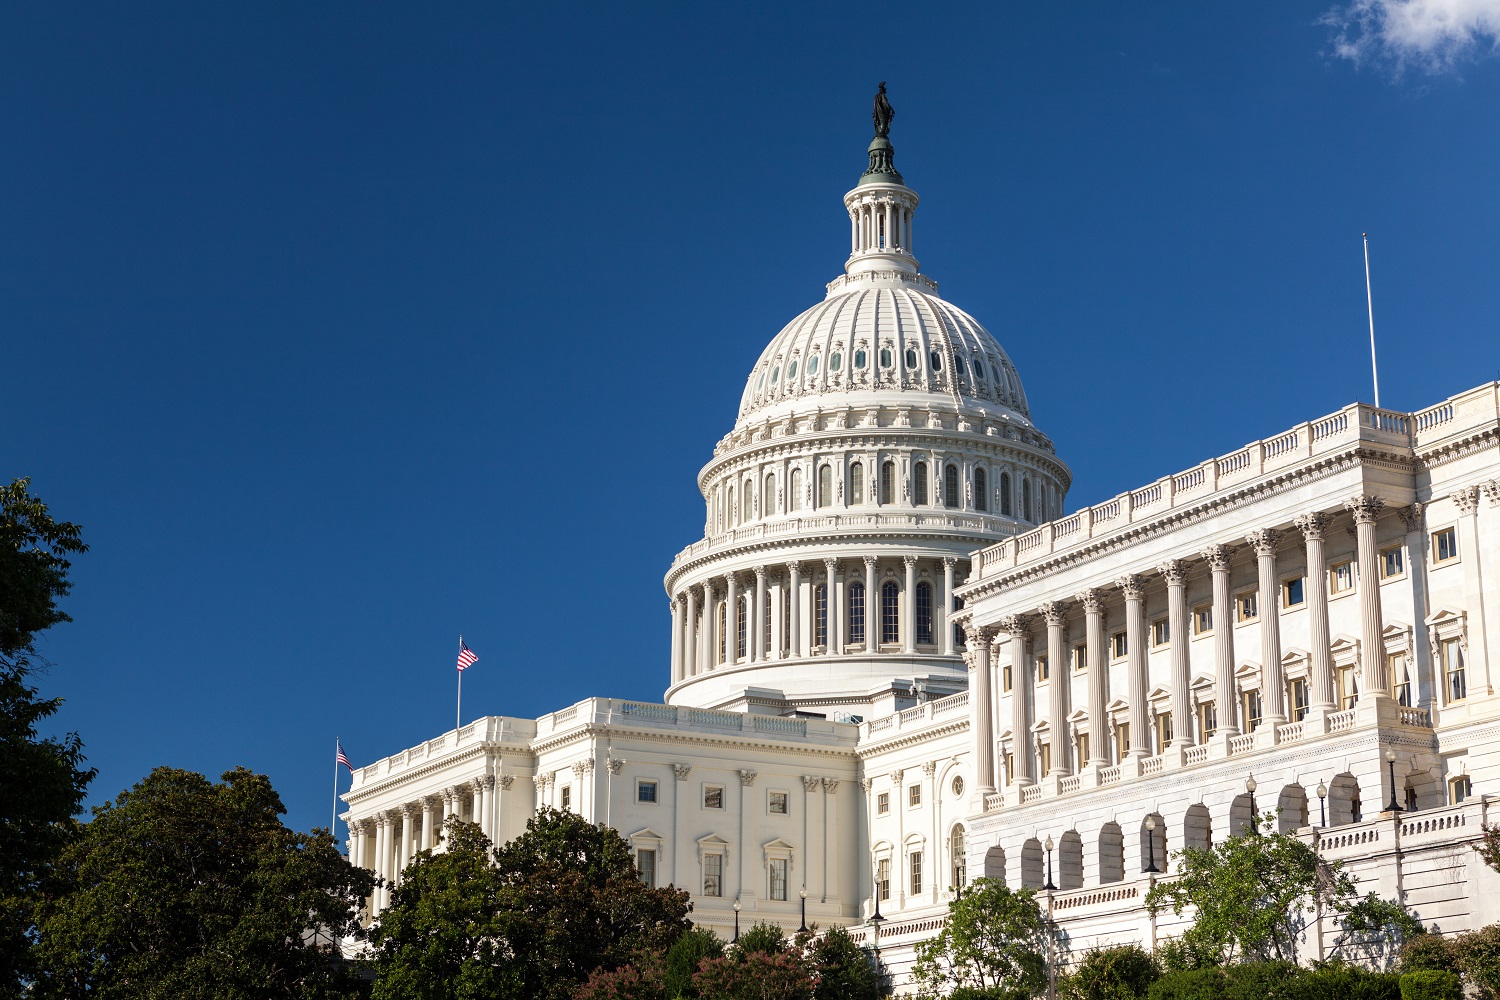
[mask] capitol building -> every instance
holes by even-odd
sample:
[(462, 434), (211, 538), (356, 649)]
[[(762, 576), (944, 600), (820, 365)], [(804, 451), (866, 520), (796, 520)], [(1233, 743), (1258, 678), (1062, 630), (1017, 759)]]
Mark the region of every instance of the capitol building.
[[(612, 826), (632, 845), (642, 879), (690, 891), (694, 921), (727, 937), (752, 923), (841, 925), (878, 950), (901, 988), (917, 944), (939, 929), (956, 888), (980, 876), (1036, 889), (1075, 953), (1103, 943), (1155, 944), (1182, 931), (1180, 918), (1144, 908), (1147, 890), (1174, 870), (1173, 852), (1235, 835), (1259, 812), (1349, 867), (1361, 890), (1400, 900), (1427, 926), (1450, 934), (1500, 920), (1500, 879), (1472, 851), (1500, 782), (1500, 711), (1487, 644), (1500, 641), (1500, 382), (1480, 385), (1410, 414), (1354, 403), (1140, 485), (1092, 508), (1067, 508), (1071, 472), (1033, 416), (1020, 375), (1002, 345), (977, 319), (942, 298), (914, 255), (918, 196), (896, 169), (882, 87), (867, 168), (843, 199), (850, 223), (847, 261), (822, 298), (770, 339), (743, 387), (737, 420), (697, 475), (705, 510), (701, 538), (675, 554), (665, 578), (670, 646), (662, 702), (591, 698), (534, 719), (486, 716), (356, 770), (346, 801), (350, 859), (385, 879), (368, 902), (376, 921), (402, 868), (456, 815), (504, 843), (545, 805)], [(1333, 920), (1310, 932), (1308, 954), (1324, 954)]]

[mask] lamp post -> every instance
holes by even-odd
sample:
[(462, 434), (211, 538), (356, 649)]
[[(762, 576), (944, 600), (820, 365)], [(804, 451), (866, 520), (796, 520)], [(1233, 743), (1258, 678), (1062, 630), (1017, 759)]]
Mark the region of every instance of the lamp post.
[(733, 942), (737, 943), (739, 936), (739, 917), (741, 905), (737, 897), (732, 904), (734, 915), (734, 931)]
[(1257, 785), (1252, 775), (1247, 778), (1245, 786), (1250, 798), (1251, 826), (1251, 835), (1258, 835), (1258, 819), (1255, 801), (1255, 793)]
[(1154, 814), (1147, 816), (1144, 824), (1147, 832), (1148, 850), (1148, 865), (1142, 870), (1146, 873), (1160, 873), (1154, 858), (1154, 833), (1156, 826)]
[(1316, 793), (1320, 803), (1320, 827), (1326, 827), (1326, 800), (1328, 793), (1328, 789), (1324, 781), (1321, 778)]
[(1396, 760), (1396, 752), (1392, 749), (1387, 749), (1385, 757), (1388, 764), (1391, 787), (1391, 799), (1386, 807), (1386, 811), (1396, 813), (1402, 812), (1403, 810), (1397, 799), (1394, 771), (1394, 764)]
[(1055, 846), (1052, 837), (1049, 835), (1045, 842), (1044, 846), (1047, 854), (1047, 877), (1043, 889), (1050, 891), (1054, 891), (1056, 887), (1053, 882), (1052, 873), (1052, 852)]
[(806, 933), (808, 930), (806, 919), (806, 905), (807, 891), (805, 885), (800, 889), (801, 913), (801, 923), (799, 929), (799, 933)]

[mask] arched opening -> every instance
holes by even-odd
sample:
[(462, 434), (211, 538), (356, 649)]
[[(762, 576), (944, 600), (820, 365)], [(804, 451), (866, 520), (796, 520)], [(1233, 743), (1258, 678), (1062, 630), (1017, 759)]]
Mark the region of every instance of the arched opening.
[(717, 624), (718, 646), (717, 654), (719, 664), (726, 663), (726, 646), (727, 640), (726, 617), (727, 613), (726, 602), (720, 601), (717, 606)]
[(960, 824), (954, 827), (950, 836), (950, 888), (957, 890), (963, 888), (967, 881), (966, 868), (966, 837), (964, 827)]
[(944, 505), (949, 508), (958, 508), (961, 503), (959, 484), (959, 478), (957, 466), (949, 463), (944, 469)]
[(1278, 799), (1278, 807), (1277, 828), (1279, 832), (1288, 833), (1308, 825), (1308, 801), (1305, 789), (1299, 784), (1291, 784), (1283, 788)]
[(1102, 825), (1098, 839), (1099, 863), (1099, 878), (1101, 883), (1110, 883), (1122, 881), (1125, 875), (1124, 866), (1124, 847), (1122, 830), (1118, 823), (1110, 821)]
[(985, 853), (983, 877), (1002, 883), (1005, 883), (1006, 871), (1005, 853), (998, 844), (989, 848)]
[(1205, 805), (1199, 803), (1190, 806), (1187, 810), (1184, 819), (1184, 830), (1183, 841), (1185, 849), (1208, 851), (1212, 846), (1212, 828), (1210, 812)]
[(1167, 869), (1167, 848), (1166, 827), (1163, 817), (1158, 813), (1152, 813), (1144, 817), (1139, 828), (1140, 846), (1140, 870), (1144, 872), (1154, 867), (1156, 871), (1165, 873)]
[(737, 626), (736, 659), (746, 657), (747, 632), (749, 612), (749, 598), (747, 594), (737, 597)]
[(765, 478), (762, 496), (762, 509), (765, 516), (776, 514), (776, 491), (774, 474), (767, 474)]
[(1061, 890), (1081, 888), (1083, 884), (1083, 843), (1078, 831), (1071, 830), (1064, 833), (1058, 842), (1058, 855), (1057, 860), (1058, 868), (1057, 885)]
[(928, 467), (926, 462), (920, 461), (914, 463), (912, 475), (913, 489), (913, 504), (924, 506), (929, 504), (929, 492)]
[(743, 486), (741, 492), (741, 507), (740, 522), (744, 523), (753, 519), (753, 498), (751, 484), (748, 480)]
[(832, 467), (826, 464), (818, 469), (817, 494), (815, 499), (816, 507), (821, 508), (830, 506), (832, 502)]
[(1335, 776), (1329, 784), (1329, 793), (1327, 802), (1329, 823), (1334, 826), (1363, 821), (1363, 810), (1358, 781), (1352, 774), (1346, 772)]
[(1231, 803), (1229, 819), (1229, 835), (1237, 837), (1249, 834), (1253, 831), (1253, 825), (1255, 818), (1252, 813), (1251, 796), (1247, 793), (1241, 793), (1235, 797)]
[(894, 501), (894, 489), (895, 467), (894, 462), (887, 460), (881, 464), (880, 481), (880, 493), (879, 502), (883, 505), (891, 505)]
[(933, 627), (932, 586), (925, 581), (917, 584), (915, 599), (916, 615), (916, 635), (915, 640), (917, 644), (933, 644)]
[(730, 513), (730, 527), (735, 526), (738, 510), (735, 503), (735, 488), (732, 486), (727, 489), (727, 507)]
[(865, 502), (864, 491), (864, 470), (862, 464), (854, 461), (849, 468), (849, 505), (860, 505)]
[(981, 468), (975, 468), (973, 477), (974, 508), (979, 511), (987, 511), (987, 483), (985, 471)]
[(894, 581), (886, 581), (881, 587), (881, 643), (886, 644), (900, 643), (899, 614), (900, 592), (898, 584)]
[(828, 587), (824, 584), (819, 584), (814, 587), (814, 638), (813, 642), (814, 646), (826, 647), (828, 643)]
[(1032, 522), (1032, 490), (1030, 480), (1022, 478), (1022, 519), (1028, 522)]
[(864, 583), (855, 581), (848, 586), (848, 641), (851, 645), (863, 643), (865, 639), (865, 592)]
[(1023, 845), (1021, 855), (1021, 888), (1041, 889), (1045, 881), (1045, 860), (1042, 844), (1035, 838), (1031, 838)]
[(800, 511), (802, 504), (802, 471), (798, 469), (793, 469), (790, 475), (790, 487), (788, 493), (788, 507), (790, 511)]
[(999, 479), (1000, 501), (1000, 513), (1005, 516), (1012, 516), (1011, 482), (1009, 473), (1001, 472)]

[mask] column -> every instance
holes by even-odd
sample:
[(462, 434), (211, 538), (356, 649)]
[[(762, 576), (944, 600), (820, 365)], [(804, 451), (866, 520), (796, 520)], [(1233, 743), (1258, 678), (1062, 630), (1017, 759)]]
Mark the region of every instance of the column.
[(757, 566), (754, 571), (756, 581), (753, 614), (747, 628), (749, 650), (752, 662), (763, 662), (767, 657), (767, 651), (765, 647), (764, 622), (767, 592), (766, 581), (766, 569), (762, 566)]
[[(1467, 645), (1465, 657), (1469, 666), (1468, 689), (1471, 696), (1492, 693), (1492, 670), (1487, 648), (1496, 624), (1494, 596), (1487, 593), (1484, 580), (1487, 573), (1493, 578), (1496, 546), (1487, 539), (1481, 540), (1479, 516), (1481, 487), (1470, 484), (1449, 495), (1459, 514), (1455, 524), (1463, 584), (1464, 603), (1467, 609)], [(1483, 485), (1493, 507), (1500, 496), (1500, 487), (1491, 481)], [(1387, 691), (1393, 682), (1387, 677)], [(1382, 646), (1382, 665), (1385, 660)]]
[[(1427, 585), (1427, 544), (1423, 514), (1424, 504), (1415, 502), (1397, 511), (1406, 534), (1406, 571), (1412, 595), (1412, 619), (1414, 623), (1425, 622), (1430, 612)], [(1408, 668), (1417, 685), (1412, 694), (1412, 704), (1430, 709), (1436, 706), (1441, 683), (1434, 670), (1433, 653), (1430, 643), (1422, 641), (1419, 633), (1413, 644), (1413, 661)]]
[(682, 679), (695, 675), (700, 671), (698, 634), (697, 627), (697, 602), (695, 590), (691, 586), (685, 589), (685, 603), (684, 630), (681, 638), (684, 662)]
[(1376, 521), (1385, 501), (1375, 496), (1360, 496), (1346, 502), (1346, 507), (1354, 517), (1356, 528), (1358, 585), (1361, 616), (1361, 668), (1360, 702), (1373, 701), (1389, 696), (1389, 684), (1387, 680), (1379, 583), (1378, 555), (1376, 545)]
[(1139, 577), (1135, 575), (1127, 575), (1117, 583), (1124, 595), (1126, 608), (1127, 684), (1131, 749), (1128, 756), (1135, 758), (1149, 756), (1148, 722), (1147, 705), (1149, 687), (1144, 612), (1144, 589)]
[[(836, 793), (839, 783), (837, 778), (824, 777), (822, 781), (823, 787), (823, 810), (824, 830), (823, 843), (824, 851), (822, 901), (826, 903), (830, 897), (837, 893), (836, 867), (828, 863), (828, 853), (831, 845), (835, 845), (840, 843), (837, 827), (838, 814)], [(868, 869), (868, 854), (865, 852), (864, 863)]]
[(902, 635), (904, 639), (903, 649), (906, 654), (915, 654), (916, 616), (915, 608), (916, 572), (916, 556), (907, 555), (903, 557), (905, 576), (901, 615)]
[(1069, 666), (1066, 660), (1066, 606), (1061, 602), (1046, 602), (1041, 608), (1047, 627), (1047, 644), (1050, 679), (1049, 688), (1051, 747), (1051, 775), (1064, 776), (1072, 774), (1071, 749), (1067, 716), (1070, 710), (1070, 688)]
[(482, 832), (493, 842), (497, 842), (493, 826), (493, 819), (495, 795), (495, 778), (493, 774), (487, 774), (482, 779), (480, 798), (481, 802), (479, 821)]
[(669, 599), (669, 607), (671, 619), (671, 638), (670, 645), (671, 679), (673, 684), (679, 683), (684, 678), (683, 657), (683, 645), (682, 622), (678, 600), (675, 596)]
[[(496, 774), (497, 788), (495, 794), (495, 811), (492, 820), (492, 827), (495, 831), (494, 840), (497, 845), (504, 844), (507, 840), (506, 808), (510, 798), (509, 793), (515, 781), (515, 775)], [(497, 761), (497, 767), (501, 766)]]
[(421, 849), (431, 851), (434, 847), (436, 842), (435, 835), (435, 826), (433, 802), (430, 796), (424, 796), (422, 800), (422, 832)]
[(880, 618), (879, 612), (881, 605), (877, 592), (876, 563), (876, 556), (864, 556), (865, 576), (865, 649), (867, 653), (879, 651), (880, 627)]
[(724, 664), (731, 666), (737, 661), (739, 648), (738, 641), (739, 596), (738, 591), (738, 578), (736, 573), (731, 572), (727, 576), (724, 626)]
[(937, 625), (941, 633), (939, 641), (944, 655), (950, 656), (954, 654), (953, 630), (950, 624), (952, 609), (955, 570), (957, 559), (953, 557), (945, 557), (943, 561), (944, 569), (943, 590), (940, 603)]
[(1089, 676), (1088, 714), (1090, 739), (1090, 757), (1087, 764), (1099, 767), (1109, 766), (1107, 706), (1108, 702), (1108, 660), (1103, 619), (1103, 599), (1100, 591), (1090, 589), (1079, 594), (1077, 600), (1084, 606), (1086, 621), (1086, 653)]
[(844, 617), (846, 605), (845, 595), (839, 581), (836, 559), (825, 560), (828, 618), (827, 653), (834, 654), (841, 652), (845, 635), (845, 624)]
[(1282, 662), (1279, 619), (1280, 585), (1277, 570), (1276, 555), (1281, 535), (1277, 530), (1263, 529), (1251, 533), (1246, 540), (1256, 553), (1258, 562), (1258, 610), (1261, 644), (1261, 695), (1264, 721), (1272, 727), (1282, 724), (1287, 720), (1286, 695)]
[(364, 867), (363, 860), (363, 822), (351, 819), (346, 823), (349, 835), (348, 850), (348, 860), (351, 867)]
[(714, 668), (715, 651), (717, 650), (716, 625), (717, 617), (715, 606), (715, 591), (711, 579), (700, 585), (703, 592), (698, 639), (698, 674), (706, 673)]
[(995, 791), (995, 745), (992, 707), (990, 642), (994, 635), (994, 629), (968, 625), (966, 631), (968, 638), (965, 660), (969, 672), (971, 734), (971, 749), (976, 788), (981, 794)]
[(1029, 649), (1028, 620), (1023, 616), (1009, 616), (1000, 623), (1002, 629), (1009, 635), (1011, 656), (1012, 743), (1013, 747), (1015, 785), (1028, 785), (1032, 783), (1030, 732), (1032, 675)]
[(374, 816), (375, 832), (375, 851), (370, 868), (376, 877), (377, 883), (372, 893), (373, 903), (373, 910), (377, 913), (385, 908), (388, 898), (388, 888), (381, 883), (387, 876), (388, 867), (385, 862), (388, 848), (389, 826), (386, 814), (382, 812)]
[(401, 846), (399, 867), (402, 872), (410, 865), (414, 852), (417, 836), (415, 828), (415, 822), (420, 812), (419, 807), (414, 803), (409, 803), (402, 807), (402, 829), (400, 841)]
[(1238, 700), (1235, 679), (1235, 658), (1233, 640), (1233, 609), (1230, 582), (1231, 546), (1219, 544), (1203, 549), (1202, 556), (1209, 564), (1212, 572), (1213, 606), (1212, 612), (1215, 641), (1215, 688), (1216, 734), (1237, 735), (1240, 731), (1238, 723)]
[(1158, 567), (1158, 571), (1167, 583), (1169, 619), (1171, 706), (1173, 726), (1173, 745), (1190, 746), (1194, 744), (1194, 720), (1192, 711), (1188, 613), (1185, 584), (1186, 570), (1181, 560), (1172, 559)]
[(800, 609), (802, 598), (800, 573), (801, 565), (799, 561), (794, 560), (787, 563), (790, 599), (788, 630), (789, 642), (789, 657), (798, 658), (806, 656), (806, 648), (802, 639), (800, 624)]
[(1331, 639), (1328, 614), (1327, 575), (1326, 555), (1324, 546), (1329, 518), (1323, 513), (1310, 513), (1297, 518), (1296, 525), (1301, 530), (1306, 544), (1307, 566), (1306, 596), (1308, 604), (1311, 662), (1310, 707), (1312, 711), (1326, 713), (1336, 710), (1337, 704), (1330, 650)]

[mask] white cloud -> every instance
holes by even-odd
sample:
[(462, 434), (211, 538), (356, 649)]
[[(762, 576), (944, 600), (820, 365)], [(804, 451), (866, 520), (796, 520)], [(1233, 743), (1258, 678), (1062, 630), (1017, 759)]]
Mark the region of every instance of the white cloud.
[(1500, 0), (1355, 0), (1347, 5), (1333, 8), (1319, 20), (1334, 30), (1332, 53), (1360, 65), (1371, 64), (1388, 65), (1398, 74), (1413, 67), (1430, 74), (1451, 72), (1464, 60), (1500, 52)]

